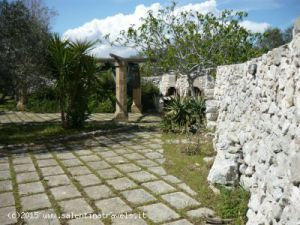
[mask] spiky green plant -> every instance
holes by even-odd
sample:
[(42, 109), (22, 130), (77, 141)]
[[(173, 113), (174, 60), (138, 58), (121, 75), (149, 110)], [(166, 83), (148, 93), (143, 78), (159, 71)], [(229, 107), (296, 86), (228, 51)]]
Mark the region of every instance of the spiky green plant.
[(66, 40), (61, 40), (58, 35), (54, 35), (51, 39), (49, 45), (49, 59), (50, 69), (54, 78), (58, 95), (59, 97), (61, 114), (62, 126), (69, 128), (80, 128), (84, 126), (84, 122), (87, 116), (88, 110), (88, 98), (94, 85), (96, 82), (96, 60), (89, 54), (94, 44), (94, 43), (86, 41), (76, 41), (74, 42)]

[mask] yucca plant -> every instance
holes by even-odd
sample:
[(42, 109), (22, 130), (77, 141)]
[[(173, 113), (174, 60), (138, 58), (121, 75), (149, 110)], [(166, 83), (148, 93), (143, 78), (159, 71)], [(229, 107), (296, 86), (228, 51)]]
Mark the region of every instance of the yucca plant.
[(54, 35), (51, 39), (49, 45), (49, 64), (52, 75), (55, 81), (57, 92), (59, 97), (62, 126), (69, 128), (79, 128), (83, 127), (85, 119), (86, 119), (88, 110), (88, 99), (92, 89), (96, 82), (96, 63), (95, 58), (89, 55), (94, 43), (85, 41), (81, 42), (80, 41), (72, 42), (65, 40), (61, 40), (58, 35)]
[(195, 128), (196, 130), (200, 128), (204, 121), (205, 115), (205, 102), (203, 98), (199, 97), (194, 98), (188, 97), (181, 97), (177, 96), (177, 97), (171, 99), (165, 108), (165, 115), (162, 122), (162, 129), (165, 131), (169, 130), (170, 131), (177, 131), (179, 130), (183, 132), (190, 131)]

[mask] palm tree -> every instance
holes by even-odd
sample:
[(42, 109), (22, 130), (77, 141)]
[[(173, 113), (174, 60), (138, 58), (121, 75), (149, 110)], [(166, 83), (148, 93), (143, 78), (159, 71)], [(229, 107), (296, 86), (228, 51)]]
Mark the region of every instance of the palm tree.
[(50, 69), (54, 78), (59, 98), (60, 103), (61, 119), (63, 127), (72, 128), (78, 128), (83, 127), (87, 115), (88, 107), (87, 101), (93, 86), (96, 82), (96, 63), (94, 57), (89, 55), (94, 43), (85, 41), (81, 42), (80, 41), (72, 42), (65, 40), (61, 40), (59, 36), (55, 34), (50, 40), (49, 49), (49, 59)]

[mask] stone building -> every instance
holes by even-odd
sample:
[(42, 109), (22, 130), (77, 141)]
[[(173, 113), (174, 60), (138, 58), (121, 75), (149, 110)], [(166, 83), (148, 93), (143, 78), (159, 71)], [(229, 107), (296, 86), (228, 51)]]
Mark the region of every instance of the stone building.
[[(171, 72), (161, 75), (163, 76), (148, 77), (144, 77), (143, 80), (151, 82), (156, 85), (159, 89), (162, 95), (165, 97), (177, 95), (182, 96), (186, 96), (190, 95), (189, 87), (187, 77), (186, 75), (176, 74), (175, 72), (171, 71)], [(206, 99), (210, 99), (213, 97), (214, 89), (214, 82), (215, 84), (214, 78), (210, 75), (200, 75), (194, 80), (194, 84), (193, 84), (196, 95), (201, 95), (205, 97)]]

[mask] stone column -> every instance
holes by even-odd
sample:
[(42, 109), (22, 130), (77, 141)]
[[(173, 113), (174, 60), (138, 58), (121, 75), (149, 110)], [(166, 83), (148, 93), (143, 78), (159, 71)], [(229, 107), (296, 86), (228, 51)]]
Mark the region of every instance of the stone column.
[(136, 74), (134, 79), (133, 92), (133, 102), (131, 108), (131, 112), (134, 113), (142, 113), (141, 95), (141, 79), (140, 74)]
[(127, 102), (127, 63), (124, 61), (118, 61), (116, 64), (116, 103), (115, 120), (117, 121), (124, 122), (128, 121)]

